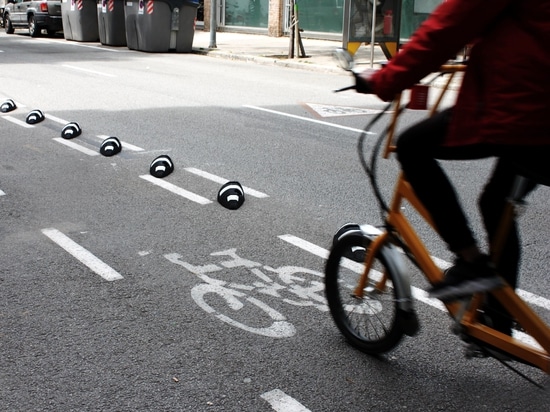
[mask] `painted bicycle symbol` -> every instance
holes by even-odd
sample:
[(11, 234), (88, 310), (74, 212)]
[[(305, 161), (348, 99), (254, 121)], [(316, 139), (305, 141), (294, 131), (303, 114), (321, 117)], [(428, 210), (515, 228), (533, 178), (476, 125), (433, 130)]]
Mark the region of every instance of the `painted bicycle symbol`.
[[(284, 266), (275, 268), (237, 256), (236, 249), (229, 249), (223, 251), (211, 253), (210, 256), (221, 257), (221, 261), (204, 265), (195, 265), (182, 260), (182, 256), (176, 253), (164, 255), (167, 260), (184, 268), (204, 282), (192, 287), (191, 294), (193, 300), (204, 310), (226, 323), (252, 333), (275, 338), (292, 337), (296, 332), (295, 327), (278, 311), (251, 294), (262, 295), (267, 299), (280, 299), (291, 306), (312, 307), (324, 312), (328, 311), (324, 294), (323, 273), (298, 266)], [(215, 272), (228, 274), (241, 280), (248, 278), (253, 280), (249, 283), (233, 282), (214, 278), (208, 275)]]

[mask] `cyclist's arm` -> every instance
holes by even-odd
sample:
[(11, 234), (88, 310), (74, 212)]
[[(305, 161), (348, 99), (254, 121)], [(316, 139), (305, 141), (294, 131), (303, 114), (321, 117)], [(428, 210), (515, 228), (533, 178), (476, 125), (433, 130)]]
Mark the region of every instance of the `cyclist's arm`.
[(440, 66), (457, 53), (460, 49), (483, 35), (514, 0), (447, 0), (435, 9), (432, 14), (413, 35), (410, 40), (400, 52), (391, 60), (385, 68), (371, 75), (367, 74), (369, 84), (374, 92), (383, 100), (392, 100), (396, 94), (412, 86), (430, 73), (438, 70)]

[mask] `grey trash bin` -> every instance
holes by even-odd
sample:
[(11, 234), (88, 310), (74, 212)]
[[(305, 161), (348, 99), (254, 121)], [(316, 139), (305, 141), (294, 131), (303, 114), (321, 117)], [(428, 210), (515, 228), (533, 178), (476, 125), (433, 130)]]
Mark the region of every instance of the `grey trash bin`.
[(166, 52), (172, 50), (178, 52), (191, 52), (194, 34), (197, 9), (199, 4), (199, 0), (139, 0), (133, 1), (125, 0), (126, 34), (128, 49), (150, 52)]
[(126, 36), (125, 21), (124, 0), (97, 0), (97, 13), (100, 44), (112, 46), (127, 46)]
[(65, 39), (70, 40), (88, 42), (93, 42), (99, 40), (97, 13), (97, 5), (96, 0), (62, 0), (62, 18), (64, 35)]

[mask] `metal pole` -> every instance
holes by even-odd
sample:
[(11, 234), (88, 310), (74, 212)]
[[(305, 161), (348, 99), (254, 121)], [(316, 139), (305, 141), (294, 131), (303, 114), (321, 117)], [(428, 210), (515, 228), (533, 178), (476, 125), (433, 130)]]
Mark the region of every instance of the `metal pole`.
[(211, 0), (211, 4), (210, 25), (210, 39), (209, 48), (217, 48), (216, 42), (217, 20), (217, 0)]
[(295, 54), (298, 59), (300, 56), (299, 40), (300, 42), (299, 24), (298, 5), (296, 0), (294, 2), (294, 7), (295, 25), (294, 30), (295, 28), (295, 39), (294, 37), (295, 43)]
[(372, 0), (373, 6), (372, 22), (371, 39), (371, 58), (370, 67), (373, 68), (374, 54), (375, 35), (376, 33), (376, 6), (377, 0)]

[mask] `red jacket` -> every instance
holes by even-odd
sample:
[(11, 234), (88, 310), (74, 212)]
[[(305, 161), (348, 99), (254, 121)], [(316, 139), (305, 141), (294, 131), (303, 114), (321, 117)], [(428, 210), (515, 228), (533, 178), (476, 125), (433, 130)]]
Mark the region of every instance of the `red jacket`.
[(369, 82), (376, 94), (384, 100), (392, 100), (397, 93), (410, 87), (438, 68), (467, 44), (474, 43), (468, 65), (453, 114), (446, 142), (446, 146), (460, 146), (479, 143), (514, 145), (550, 145), (550, 0), (448, 0), (439, 6), (421, 26), (406, 45), (384, 68), (372, 75)]

